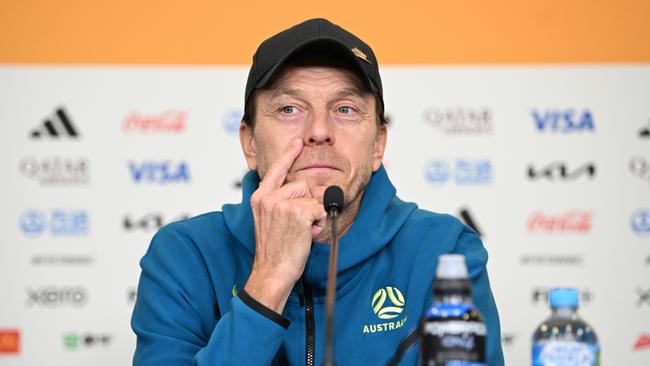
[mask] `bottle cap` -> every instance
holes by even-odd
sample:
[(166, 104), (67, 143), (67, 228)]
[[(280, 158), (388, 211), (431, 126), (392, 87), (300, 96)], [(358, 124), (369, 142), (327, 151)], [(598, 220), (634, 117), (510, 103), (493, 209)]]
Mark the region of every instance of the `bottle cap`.
[(468, 271), (465, 262), (465, 256), (458, 254), (448, 254), (439, 256), (437, 269), (436, 274), (437, 279), (464, 279), (468, 277)]
[(579, 307), (579, 298), (578, 291), (573, 288), (554, 288), (549, 291), (549, 303), (551, 308), (564, 307)]

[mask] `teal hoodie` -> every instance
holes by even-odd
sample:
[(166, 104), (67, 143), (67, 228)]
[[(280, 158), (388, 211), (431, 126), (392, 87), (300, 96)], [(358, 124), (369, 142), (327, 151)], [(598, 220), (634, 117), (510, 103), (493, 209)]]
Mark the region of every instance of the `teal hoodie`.
[[(281, 315), (266, 308), (242, 291), (250, 272), (255, 250), (255, 242), (250, 197), (258, 186), (259, 179), (256, 173), (250, 172), (244, 177), (242, 203), (224, 205), (222, 212), (209, 213), (165, 226), (156, 234), (140, 264), (142, 269), (131, 325), (138, 338), (133, 365), (322, 365), (325, 345), (325, 295), (330, 245), (314, 243), (301, 280), (293, 290)], [(335, 356), (337, 365), (384, 365), (395, 353), (399, 345), (417, 326), (420, 318), (432, 303), (432, 285), (439, 255), (449, 253), (465, 254), (473, 289), (473, 301), (484, 316), (488, 332), (488, 365), (503, 366), (499, 320), (486, 269), (487, 253), (476, 233), (453, 217), (418, 209), (414, 203), (401, 202), (383, 167), (373, 174), (364, 194), (358, 215), (350, 229), (339, 241), (335, 334)], [(418, 342), (403, 355), (400, 365), (418, 365)]]

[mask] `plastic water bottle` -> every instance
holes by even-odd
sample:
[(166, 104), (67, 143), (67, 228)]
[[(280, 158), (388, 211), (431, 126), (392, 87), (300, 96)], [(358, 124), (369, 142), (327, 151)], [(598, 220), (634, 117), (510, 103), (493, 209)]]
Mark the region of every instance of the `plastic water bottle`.
[(552, 315), (538, 326), (533, 336), (532, 361), (532, 366), (600, 366), (600, 350), (595, 332), (586, 322), (579, 318), (577, 311), (579, 304), (578, 292), (574, 289), (568, 288), (557, 288), (549, 291), (549, 303), (552, 310)]
[(480, 312), (472, 303), (470, 282), (464, 256), (454, 254), (440, 256), (434, 284), (434, 305), (426, 312), (421, 325), (421, 366), (486, 366), (486, 327)]

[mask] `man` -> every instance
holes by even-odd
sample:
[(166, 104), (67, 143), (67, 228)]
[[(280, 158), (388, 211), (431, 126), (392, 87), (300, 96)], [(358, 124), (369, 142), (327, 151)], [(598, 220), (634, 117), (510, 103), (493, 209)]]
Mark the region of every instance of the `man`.
[[(163, 227), (156, 235), (141, 263), (142, 273), (131, 325), (138, 337), (134, 365), (320, 365), (324, 355), (324, 331), (325, 293), (331, 236), (322, 204), (323, 191), (330, 185), (338, 185), (344, 190), (345, 208), (339, 217), (339, 254), (336, 307), (336, 360), (339, 365), (383, 365), (390, 359), (432, 302), (432, 287), (438, 255), (452, 252), (465, 254), (474, 288), (474, 300), (485, 317), (488, 329), (488, 356), (490, 365), (503, 365), (498, 317), (486, 270), (487, 254), (477, 234), (450, 216), (431, 213), (398, 199), (381, 163), (387, 139), (382, 87), (376, 58), (369, 46), (355, 36), (324, 19), (312, 19), (280, 33), (262, 43), (255, 54), (246, 87), (245, 113), (240, 130), (241, 145), (250, 171), (244, 178), (242, 203), (224, 206), (222, 212), (210, 213)], [(402, 365), (417, 365), (418, 357), (415, 347), (404, 354)]]

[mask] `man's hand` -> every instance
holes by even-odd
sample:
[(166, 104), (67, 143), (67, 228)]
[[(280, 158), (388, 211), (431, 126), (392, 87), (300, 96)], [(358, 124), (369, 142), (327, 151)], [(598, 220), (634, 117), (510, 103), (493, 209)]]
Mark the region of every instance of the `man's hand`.
[(302, 180), (284, 184), (288, 172), (293, 163), (303, 149), (302, 139), (295, 139), (279, 159), (270, 166), (258, 188), (251, 197), (251, 204), (254, 220), (256, 243), (256, 251), (251, 274), (245, 286), (246, 292), (259, 302), (278, 313), (282, 312), (292, 288), (303, 272), (311, 247), (312, 239), (322, 231), (326, 218), (326, 213), (323, 207), (311, 194), (307, 183)]

